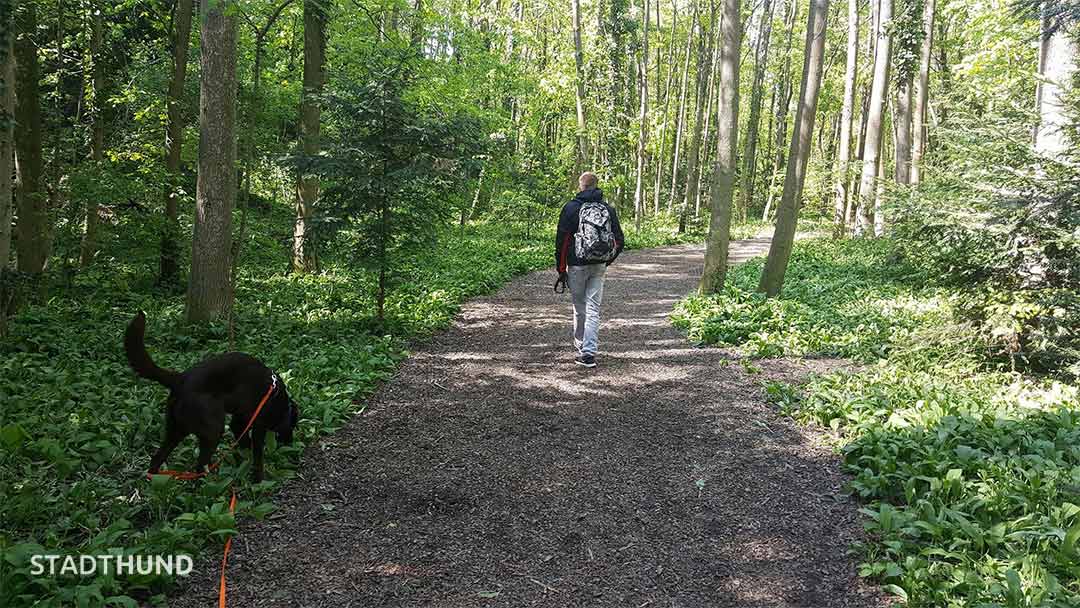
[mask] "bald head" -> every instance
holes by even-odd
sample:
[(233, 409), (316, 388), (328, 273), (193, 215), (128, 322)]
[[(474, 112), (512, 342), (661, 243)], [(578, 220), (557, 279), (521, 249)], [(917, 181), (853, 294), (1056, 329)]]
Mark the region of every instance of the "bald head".
[(598, 182), (598, 178), (596, 174), (592, 172), (584, 172), (579, 178), (579, 190), (584, 191), (594, 189), (597, 187)]

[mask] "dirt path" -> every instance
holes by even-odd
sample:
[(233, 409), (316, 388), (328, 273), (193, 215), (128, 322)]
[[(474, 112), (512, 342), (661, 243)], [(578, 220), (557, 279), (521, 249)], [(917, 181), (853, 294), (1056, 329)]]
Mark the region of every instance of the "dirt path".
[[(491, 296), (469, 302), (452, 328), (416, 351), (364, 412), (334, 435), (306, 450), (301, 478), (284, 487), (277, 519), (242, 525), (229, 569), (230, 606), (414, 607), (523, 606), (574, 607), (885, 606), (879, 595), (859, 580), (846, 553), (859, 528), (854, 504), (838, 495), (843, 481), (831, 452), (764, 403), (756, 380), (722, 350), (692, 348), (667, 320), (673, 304), (696, 286), (704, 248), (686, 246), (626, 253), (610, 270), (605, 288), (600, 367), (591, 371), (573, 365), (568, 296), (553, 295), (551, 271), (522, 276)], [(218, 562), (210, 558), (171, 606), (215, 606)], [(743, 260), (765, 252), (768, 238), (735, 242), (732, 259)], [(810, 364), (759, 362), (767, 374), (791, 374)]]

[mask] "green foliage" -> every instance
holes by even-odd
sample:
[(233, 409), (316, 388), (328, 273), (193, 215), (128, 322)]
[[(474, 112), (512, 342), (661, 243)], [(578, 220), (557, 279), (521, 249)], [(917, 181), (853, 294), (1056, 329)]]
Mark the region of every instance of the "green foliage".
[(929, 281), (963, 292), (957, 307), (963, 319), (973, 325), (997, 359), (1007, 361), (1014, 368), (1078, 378), (1080, 372), (1080, 262), (1080, 207), (1076, 203), (1080, 174), (1073, 167), (1042, 160), (1038, 166), (1018, 126), (996, 134), (989, 129), (972, 125), (973, 132), (951, 138), (945, 151), (949, 169), (933, 171), (918, 189), (893, 192), (889, 209), (899, 254), (926, 275)]
[[(314, 172), (322, 177), (324, 190), (313, 233), (323, 247), (344, 244), (351, 263), (370, 266), (379, 276), (377, 287), (378, 313), (382, 319), (387, 284), (401, 279), (396, 272), (397, 260), (406, 254), (431, 245), (440, 227), (445, 225), (451, 208), (445, 203), (457, 184), (453, 175), (479, 154), (480, 133), (477, 122), (466, 116), (447, 116), (439, 106), (426, 106), (409, 93), (416, 83), (418, 59), (409, 51), (389, 50), (368, 55), (364, 70), (354, 82), (338, 78), (333, 92), (326, 96), (327, 117), (334, 135), (325, 155), (299, 159), (301, 173)], [(350, 232), (344, 243), (330, 241), (331, 233)]]
[[(552, 222), (525, 238), (505, 222), (436, 229), (428, 246), (400, 256), (396, 270), (399, 279), (386, 295), (386, 323), (377, 323), (374, 296), (377, 273), (348, 254), (330, 258), (323, 274), (285, 276), (290, 255), (285, 238), (292, 210), (276, 203), (268, 213), (253, 209), (239, 267), (236, 317), (238, 349), (259, 357), (281, 374), (302, 411), (295, 445), (268, 448), (266, 483), (250, 484), (250, 457), (220, 446), (221, 472), (198, 482), (179, 482), (160, 475), (146, 481), (145, 468), (162, 435), (164, 388), (133, 377), (122, 351), (123, 329), (137, 308), (149, 312), (148, 348), (160, 365), (183, 370), (210, 354), (229, 350), (226, 328), (218, 324), (201, 330), (182, 326), (183, 295), (156, 290), (151, 283), (156, 270), (156, 225), (128, 212), (119, 224), (102, 224), (103, 250), (96, 265), (57, 290), (47, 305), (29, 307), (11, 319), (0, 349), (0, 496), (0, 546), (3, 552), (0, 585), (11, 605), (100, 606), (131, 601), (160, 603), (173, 583), (166, 577), (30, 577), (28, 558), (33, 553), (197, 554), (217, 550), (236, 522), (226, 511), (230, 483), (240, 495), (237, 518), (264, 518), (273, 508), (271, 497), (280, 482), (294, 475), (300, 453), (318, 437), (337, 430), (363, 406), (364, 398), (391, 374), (406, 342), (447, 326), (465, 298), (493, 290), (514, 275), (552, 265)], [(629, 246), (675, 243), (672, 228), (647, 225), (641, 232), (627, 226)], [(195, 463), (195, 442), (190, 438), (174, 454), (170, 467), (184, 469)]]
[(893, 39), (893, 52), (891, 60), (895, 71), (895, 81), (898, 85), (905, 82), (909, 83), (918, 70), (920, 59), (920, 47), (926, 34), (923, 22), (924, 0), (900, 0), (895, 3), (893, 19), (887, 26), (888, 33)]
[(1075, 606), (1080, 600), (1077, 542), (1080, 537), (1080, 400), (1076, 386), (1025, 377), (998, 363), (990, 340), (966, 314), (972, 294), (953, 287), (933, 286), (916, 264), (897, 255), (897, 241), (813, 241), (797, 243), (783, 299), (766, 301), (750, 291), (756, 271), (752, 265), (734, 270), (734, 285), (713, 298), (692, 297), (678, 305), (674, 318), (697, 341), (738, 346), (753, 356), (829, 354), (855, 358), (868, 366), (816, 377), (800, 389), (777, 383), (766, 384), (766, 393), (786, 414), (833, 429), (852, 480), (849, 488), (862, 500), (869, 541), (860, 545), (862, 575), (874, 578), (912, 607), (1016, 606), (1037, 607)]
[(696, 342), (740, 346), (751, 356), (762, 357), (795, 356), (818, 354), (849, 357), (870, 362), (886, 354), (893, 345), (938, 312), (927, 302), (933, 302), (934, 295), (912, 287), (910, 277), (914, 270), (893, 260), (892, 247), (884, 242), (832, 241), (797, 242), (793, 252), (782, 299), (767, 299), (756, 289), (763, 262), (755, 259), (732, 270), (731, 279), (722, 293), (709, 296), (693, 295), (677, 304), (672, 320)]
[(1080, 573), (1077, 569), (1076, 536), (1080, 531), (1080, 452), (1075, 448), (1080, 437), (1077, 388), (1055, 383), (1025, 381), (1015, 374), (976, 372), (969, 366), (900, 358), (858, 372), (833, 374), (811, 381), (803, 398), (787, 398), (788, 409), (799, 418), (824, 424), (843, 433), (843, 453), (853, 492), (869, 504), (862, 511), (875, 542), (863, 546), (862, 575), (872, 576), (903, 590), (912, 606), (1074, 606), (1080, 599)]

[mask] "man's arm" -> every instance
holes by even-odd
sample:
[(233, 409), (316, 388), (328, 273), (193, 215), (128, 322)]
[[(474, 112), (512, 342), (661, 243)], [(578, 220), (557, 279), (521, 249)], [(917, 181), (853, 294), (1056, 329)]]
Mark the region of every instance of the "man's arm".
[(617, 212), (613, 206), (611, 206), (611, 210), (612, 232), (615, 239), (615, 255), (608, 264), (613, 263), (621, 253), (625, 246), (624, 235), (619, 221)]
[(574, 225), (573, 200), (564, 206), (561, 212), (556, 232), (555, 247), (555, 260), (557, 272), (566, 272), (569, 253), (569, 249), (573, 235), (576, 231), (576, 226)]

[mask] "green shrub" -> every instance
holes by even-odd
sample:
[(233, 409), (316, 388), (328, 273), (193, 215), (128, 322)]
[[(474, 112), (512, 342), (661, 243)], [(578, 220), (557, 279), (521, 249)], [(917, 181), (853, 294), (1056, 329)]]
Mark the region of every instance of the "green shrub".
[[(673, 320), (698, 342), (736, 346), (751, 356), (835, 354), (865, 363), (861, 369), (818, 376), (799, 389), (775, 382), (765, 386), (768, 397), (795, 418), (832, 429), (851, 477), (850, 490), (861, 499), (870, 540), (860, 546), (860, 574), (874, 578), (915, 607), (1017, 606), (1050, 607), (1080, 605), (1080, 400), (1076, 386), (1020, 375), (999, 349), (1001, 338), (1034, 316), (1055, 318), (1024, 299), (1028, 292), (993, 292), (930, 284), (924, 266), (917, 271), (909, 256), (897, 256), (895, 241), (812, 241), (797, 243), (781, 299), (767, 300), (753, 292), (761, 263), (751, 263), (735, 270), (725, 293), (710, 297), (692, 296), (677, 305)], [(1061, 331), (1042, 320), (1043, 332)]]

